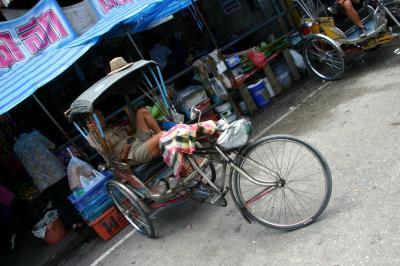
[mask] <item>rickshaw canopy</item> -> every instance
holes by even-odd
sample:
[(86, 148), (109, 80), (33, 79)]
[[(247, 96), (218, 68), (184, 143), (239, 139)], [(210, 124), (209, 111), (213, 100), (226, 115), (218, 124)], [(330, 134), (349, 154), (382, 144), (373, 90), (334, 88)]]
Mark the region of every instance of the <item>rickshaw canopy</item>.
[[(73, 120), (74, 116), (79, 114), (90, 113), (93, 111), (95, 103), (111, 88), (117, 83), (122, 80), (128, 76), (140, 71), (141, 70), (145, 71), (144, 67), (149, 66), (155, 66), (158, 64), (153, 61), (144, 60), (140, 60), (130, 64), (132, 65), (123, 70), (104, 77), (98, 81), (85, 91), (79, 97), (73, 101), (67, 114), (66, 114), (69, 120)], [(159, 88), (160, 90), (163, 88)]]

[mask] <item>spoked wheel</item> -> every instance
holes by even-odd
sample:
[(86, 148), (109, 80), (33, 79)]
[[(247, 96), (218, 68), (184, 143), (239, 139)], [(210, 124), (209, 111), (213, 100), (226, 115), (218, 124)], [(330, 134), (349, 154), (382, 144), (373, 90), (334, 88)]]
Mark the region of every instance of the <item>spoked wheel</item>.
[(324, 80), (335, 80), (340, 79), (343, 75), (345, 67), (343, 53), (341, 49), (334, 41), (323, 35), (311, 35), (306, 41), (304, 45), (304, 52), (305, 60), (307, 65), (315, 75)]
[(143, 235), (149, 238), (154, 238), (155, 234), (153, 225), (148, 216), (141, 206), (140, 200), (128, 187), (121, 183), (113, 180), (111, 180), (107, 185), (108, 192), (112, 198), (119, 211), (120, 211), (133, 227)]
[(238, 162), (242, 169), (255, 179), (259, 181), (270, 182), (275, 182), (275, 185), (263, 186), (255, 184), (236, 171), (234, 173), (232, 182), (234, 197), (245, 216), (266, 226), (283, 230), (295, 230), (312, 223), (325, 209), (331, 196), (332, 182), (329, 168), (324, 158), (314, 147), (296, 138), (289, 136), (271, 136), (259, 140), (246, 148)]

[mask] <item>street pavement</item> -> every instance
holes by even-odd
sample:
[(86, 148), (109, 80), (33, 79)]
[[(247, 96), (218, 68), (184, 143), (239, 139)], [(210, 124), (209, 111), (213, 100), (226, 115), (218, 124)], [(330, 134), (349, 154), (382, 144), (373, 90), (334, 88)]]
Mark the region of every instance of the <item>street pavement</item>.
[(229, 198), (227, 208), (188, 202), (164, 210), (157, 215), (154, 222), (158, 238), (149, 240), (127, 228), (108, 243), (95, 239), (85, 244), (64, 261), (64, 266), (92, 265), (290, 265), (400, 265), (400, 140), (400, 57), (393, 54), (393, 48), (385, 48), (369, 54), (350, 66), (342, 80), (323, 83), (312, 78), (305, 79), (274, 100), (270, 107), (252, 118), (255, 128), (254, 136), (258, 137), (269, 134), (291, 134), (313, 144), (325, 157), (331, 169), (333, 181), (333, 190), (331, 200), (325, 212), (316, 223), (297, 231), (283, 232), (266, 228), (258, 224), (248, 224), (241, 216)]

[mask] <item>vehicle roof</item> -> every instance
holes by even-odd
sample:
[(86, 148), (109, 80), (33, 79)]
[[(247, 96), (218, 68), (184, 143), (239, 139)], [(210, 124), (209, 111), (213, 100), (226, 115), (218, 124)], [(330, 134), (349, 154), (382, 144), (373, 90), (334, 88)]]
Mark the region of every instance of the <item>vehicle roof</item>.
[(84, 113), (88, 113), (92, 112), (95, 102), (105, 94), (109, 88), (110, 88), (119, 81), (127, 76), (140, 69), (148, 65), (156, 64), (154, 61), (140, 60), (135, 62), (130, 66), (125, 69), (110, 75), (105, 76), (94, 84), (84, 92), (76, 99), (72, 103), (68, 111), (67, 116), (69, 120), (72, 120), (75, 115)]

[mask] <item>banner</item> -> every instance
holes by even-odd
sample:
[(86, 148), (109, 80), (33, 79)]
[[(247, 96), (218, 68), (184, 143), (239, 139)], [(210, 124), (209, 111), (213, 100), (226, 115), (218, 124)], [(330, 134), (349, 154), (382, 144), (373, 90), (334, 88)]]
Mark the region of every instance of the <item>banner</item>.
[(46, 52), (65, 45), (76, 37), (76, 34), (66, 18), (56, 0), (41, 0), (37, 5), (24, 15), (16, 19), (0, 23), (0, 74), (7, 72), (14, 66), (25, 61), (41, 52)]
[(135, 3), (139, 1), (140, 0), (91, 0), (92, 5), (93, 7), (96, 11), (99, 17), (101, 17), (108, 13), (109, 13), (109, 11), (117, 7)]
[[(61, 7), (64, 14), (77, 34), (80, 35), (87, 31), (94, 25), (95, 25), (98, 20), (98, 15), (92, 6), (90, 2), (92, 0), (85, 0), (79, 3), (65, 7)], [(1, 12), (6, 19), (6, 20), (10, 20), (18, 18), (29, 12), (29, 10), (25, 9), (16, 9), (4, 8), (0, 10)]]

